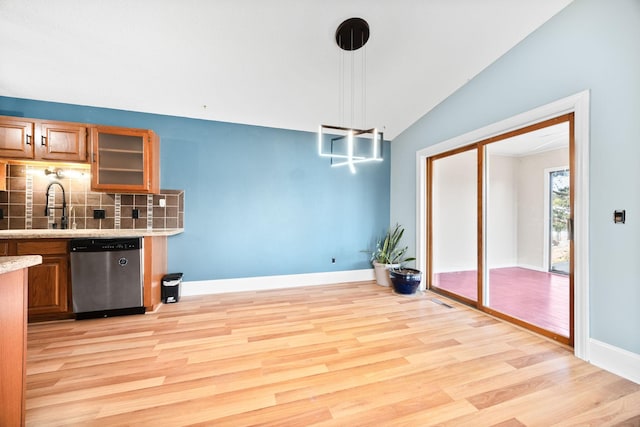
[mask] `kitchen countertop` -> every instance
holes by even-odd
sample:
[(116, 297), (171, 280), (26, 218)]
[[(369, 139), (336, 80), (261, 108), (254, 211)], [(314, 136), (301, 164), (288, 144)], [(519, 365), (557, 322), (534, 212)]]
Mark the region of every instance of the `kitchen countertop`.
[(0, 274), (3, 274), (40, 264), (42, 263), (42, 257), (39, 255), (28, 255), (24, 256), (0, 256)]
[(77, 230), (69, 229), (65, 230), (57, 229), (42, 229), (20, 230), (0, 230), (0, 239), (17, 239), (52, 238), (109, 238), (132, 237), (159, 236), (172, 236), (184, 232), (184, 228), (177, 228), (175, 229), (159, 229), (155, 230), (139, 229), (75, 229)]

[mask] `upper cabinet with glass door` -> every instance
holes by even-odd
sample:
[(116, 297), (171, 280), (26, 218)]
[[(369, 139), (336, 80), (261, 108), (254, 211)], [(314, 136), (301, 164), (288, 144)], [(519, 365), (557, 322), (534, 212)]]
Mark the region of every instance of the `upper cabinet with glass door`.
[(159, 137), (151, 130), (99, 126), (91, 128), (92, 164), (92, 189), (98, 191), (108, 191), (130, 193), (159, 193)]

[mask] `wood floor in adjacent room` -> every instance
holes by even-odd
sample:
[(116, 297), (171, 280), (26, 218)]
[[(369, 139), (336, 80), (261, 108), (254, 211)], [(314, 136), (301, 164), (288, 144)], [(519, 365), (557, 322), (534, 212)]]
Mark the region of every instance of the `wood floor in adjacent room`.
[[(568, 275), (539, 271), (518, 267), (490, 268), (488, 289), (490, 297), (489, 308), (516, 318), (565, 337), (569, 337), (570, 321), (570, 287)], [(441, 273), (435, 274), (435, 285), (444, 290), (467, 298), (476, 302), (478, 298), (478, 275), (476, 270)]]
[[(417, 297), (401, 297), (370, 282), (182, 298), (180, 303), (162, 306), (156, 313), (113, 318), (28, 325), (27, 426), (145, 426), (213, 425), (218, 426), (356, 426), (417, 426), (440, 425), (461, 426), (640, 425), (640, 386), (575, 358), (569, 349), (431, 293)], [(433, 302), (434, 298), (449, 303), (452, 308)]]

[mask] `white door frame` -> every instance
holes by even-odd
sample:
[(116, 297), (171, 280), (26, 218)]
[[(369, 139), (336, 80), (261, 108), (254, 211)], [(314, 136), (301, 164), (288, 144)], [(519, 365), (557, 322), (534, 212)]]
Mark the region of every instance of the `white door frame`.
[[(574, 354), (584, 360), (589, 360), (588, 349), (589, 329), (589, 191), (589, 116), (590, 94), (587, 90), (501, 121), (416, 151), (416, 229), (417, 233), (416, 246), (416, 266), (422, 271), (427, 271), (426, 259), (427, 253), (428, 230), (426, 220), (428, 207), (426, 197), (426, 159), (432, 156), (549, 119), (565, 114), (574, 113), (575, 148), (574, 157), (575, 162), (574, 181), (575, 185), (574, 202), (574, 335)], [(426, 281), (422, 285), (423, 289)]]

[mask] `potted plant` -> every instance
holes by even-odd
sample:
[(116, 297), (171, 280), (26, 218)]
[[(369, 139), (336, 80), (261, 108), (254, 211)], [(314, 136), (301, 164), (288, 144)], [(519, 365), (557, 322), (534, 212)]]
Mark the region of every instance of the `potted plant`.
[(393, 287), (395, 293), (403, 295), (411, 295), (415, 294), (419, 287), (422, 279), (422, 273), (416, 269), (404, 267), (391, 269), (389, 272), (390, 277)]
[(401, 247), (400, 242), (404, 232), (404, 228), (397, 224), (393, 227), (389, 228), (384, 237), (377, 242), (375, 251), (372, 254), (372, 261), (377, 284), (383, 286), (391, 286), (389, 271), (392, 268), (398, 268), (405, 263), (413, 260), (416, 258), (405, 258), (408, 247)]

